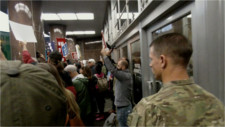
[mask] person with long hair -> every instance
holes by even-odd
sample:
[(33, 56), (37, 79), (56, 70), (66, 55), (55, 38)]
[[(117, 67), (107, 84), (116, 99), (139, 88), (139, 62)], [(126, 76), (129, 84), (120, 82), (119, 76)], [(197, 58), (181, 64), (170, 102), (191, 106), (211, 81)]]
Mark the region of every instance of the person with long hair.
[(75, 100), (75, 97), (72, 92), (65, 88), (62, 82), (62, 79), (61, 79), (59, 74), (55, 67), (53, 65), (46, 63), (41, 63), (37, 64), (37, 66), (51, 73), (55, 78), (59, 85), (62, 89), (66, 97), (68, 106), (68, 111), (66, 112), (68, 112), (66, 125), (75, 126), (82, 126), (84, 125), (80, 117), (80, 110), (78, 105)]
[(90, 126), (91, 126), (89, 121), (87, 120), (89, 120), (89, 116), (91, 113), (91, 104), (90, 97), (87, 86), (88, 85), (88, 81), (87, 77), (85, 77), (81, 74), (79, 74), (78, 75), (76, 66), (72, 65), (69, 65), (65, 67), (64, 71), (68, 72), (70, 76), (72, 79), (73, 85), (77, 91), (77, 102), (80, 108), (81, 112), (81, 118), (83, 121), (85, 125)]
[(49, 63), (55, 66), (62, 80), (63, 85), (74, 94), (75, 98), (77, 93), (75, 87), (73, 85), (72, 80), (68, 72), (66, 72), (62, 69), (64, 69), (64, 66), (62, 60), (62, 54), (57, 51), (52, 52), (49, 56), (48, 61), (48, 63)]
[(92, 113), (91, 111), (90, 123), (93, 123), (95, 119), (95, 113), (97, 112), (97, 108), (96, 95), (96, 90), (97, 78), (94, 76), (92, 76), (92, 73), (90, 68), (86, 66), (87, 67), (81, 67), (80, 69), (80, 73), (84, 75), (84, 76), (88, 78), (89, 82), (88, 81), (88, 86), (87, 86), (90, 97), (91, 103), (91, 108), (92, 110), (91, 109)]

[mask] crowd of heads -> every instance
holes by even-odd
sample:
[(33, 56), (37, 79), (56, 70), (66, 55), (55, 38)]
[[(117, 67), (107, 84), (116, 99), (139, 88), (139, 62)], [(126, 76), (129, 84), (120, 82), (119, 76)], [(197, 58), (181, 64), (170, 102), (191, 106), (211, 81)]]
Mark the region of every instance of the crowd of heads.
[[(14, 93), (10, 94), (5, 92), (4, 89), (18, 88), (27, 87), (22, 91), (20, 91), (20, 95), (26, 97), (30, 104), (34, 103), (36, 105), (30, 105), (22, 101), (17, 104), (25, 103), (24, 106), (27, 105), (37, 107), (39, 110), (43, 101), (43, 106), (45, 106), (45, 110), (52, 112), (58, 110), (60, 114), (52, 113), (56, 116), (48, 115), (43, 112), (38, 113), (35, 109), (31, 111), (27, 114), (32, 116), (31, 124), (34, 121), (38, 126), (38, 118), (34, 117), (37, 112), (37, 116), (45, 118), (47, 116), (49, 116), (50, 124), (44, 124), (47, 125), (65, 125), (67, 115), (71, 116), (75, 116), (80, 118), (80, 112), (79, 107), (76, 102), (76, 98), (73, 93), (65, 88), (69, 86), (73, 86), (72, 78), (79, 74), (81, 74), (89, 79), (91, 79), (93, 75), (91, 69), (94, 68), (96, 74), (101, 74), (103, 65), (104, 65), (103, 61), (95, 61), (94, 59), (84, 60), (68, 65), (68, 63), (62, 61), (63, 55), (57, 51), (53, 51), (48, 57), (48, 61), (45, 63), (38, 63), (39, 62), (45, 62), (42, 55), (38, 51), (36, 55), (37, 57), (37, 64), (33, 67), (29, 67), (32, 65), (22, 65), (21, 67), (17, 66), (17, 71), (22, 74), (17, 78), (18, 82), (13, 81), (16, 84), (9, 84), (3, 77), (2, 79), (6, 85), (2, 85), (3, 96), (7, 96), (8, 100), (11, 96), (11, 99), (15, 100), (15, 98), (22, 98), (20, 97), (15, 97), (13, 99)], [(176, 66), (180, 66), (186, 68), (192, 54), (192, 47), (190, 42), (181, 34), (174, 33), (172, 34), (167, 34), (158, 38), (151, 43), (150, 48), (150, 57), (151, 61), (150, 66), (153, 72), (156, 76), (159, 80), (161, 76), (164, 69), (172, 65)], [(126, 58), (121, 58), (117, 64), (117, 70), (125, 70), (129, 68), (129, 60)], [(16, 70), (11, 72), (6, 70), (10, 70), (11, 69), (5, 66), (12, 63), (5, 61), (5, 63), (1, 64), (1, 68), (4, 68), (1, 74), (4, 77), (8, 79), (7, 77), (17, 77), (15, 76), (9, 75)], [(29, 119), (27, 119), (24, 124), (10, 124), (13, 125), (29, 125)], [(21, 81), (24, 80), (21, 87), (18, 86)], [(58, 123), (60, 118), (65, 123)], [(1, 51), (1, 59), (5, 60)], [(6, 119), (11, 119), (6, 115), (3, 120)], [(1, 109), (6, 108), (5, 104), (3, 104)], [(17, 111), (21, 113), (25, 110)], [(29, 83), (34, 85), (28, 86)], [(52, 100), (48, 99), (55, 96), (55, 98), (51, 98)], [(9, 109), (5, 111), (11, 112)], [(19, 93), (14, 94), (19, 96)], [(16, 101), (11, 103), (16, 103), (18, 102)], [(27, 75), (23, 75), (24, 72)], [(49, 95), (44, 97), (43, 95)], [(19, 115), (17, 119), (20, 119)], [(51, 123), (53, 121), (57, 123)], [(6, 125), (11, 125), (9, 124), (3, 124)], [(33, 94), (30, 92), (33, 91)], [(5, 102), (9, 102), (9, 100)]]
[[(4, 82), (4, 87), (1, 86), (1, 90), (4, 102), (4, 105), (2, 102), (1, 110), (4, 115), (2, 118), (2, 125), (47, 125), (61, 126), (66, 125), (69, 121), (68, 119), (75, 117), (80, 119), (80, 109), (76, 101), (76, 97), (67, 87), (73, 86), (72, 78), (80, 73), (89, 79), (93, 78), (92, 77), (92, 73), (90, 67), (97, 67), (98, 73), (103, 65), (98, 62), (96, 65), (94, 59), (80, 61), (76, 63), (70, 64), (62, 61), (63, 55), (57, 51), (50, 53), (46, 62), (43, 55), (38, 52), (36, 54), (36, 58), (29, 58), (36, 63), (31, 62), (23, 65), (21, 61), (7, 61), (7, 60), (1, 50), (0, 54), (1, 56), (1, 77), (4, 77), (4, 80), (0, 80)], [(15, 89), (14, 94), (9, 94), (6, 89), (11, 89)], [(18, 108), (10, 109), (11, 105), (17, 105)], [(17, 120), (13, 120), (12, 117), (17, 117)], [(28, 113), (24, 108), (30, 109)], [(9, 83), (10, 79), (15, 82)], [(32, 115), (32, 119), (28, 118)], [(44, 107), (42, 112), (42, 106)], [(8, 103), (6, 103), (6, 99)]]

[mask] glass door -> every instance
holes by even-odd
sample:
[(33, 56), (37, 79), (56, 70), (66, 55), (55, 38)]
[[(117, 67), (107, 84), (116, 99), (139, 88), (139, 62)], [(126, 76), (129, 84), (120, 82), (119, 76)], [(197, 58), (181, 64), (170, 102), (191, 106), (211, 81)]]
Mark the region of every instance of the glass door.
[(133, 76), (133, 81), (134, 81), (133, 85), (134, 101), (136, 103), (137, 103), (141, 100), (142, 96), (142, 83), (141, 66), (141, 62), (140, 45), (140, 41), (138, 41), (140, 40), (136, 41), (132, 43), (131, 44), (131, 61)]

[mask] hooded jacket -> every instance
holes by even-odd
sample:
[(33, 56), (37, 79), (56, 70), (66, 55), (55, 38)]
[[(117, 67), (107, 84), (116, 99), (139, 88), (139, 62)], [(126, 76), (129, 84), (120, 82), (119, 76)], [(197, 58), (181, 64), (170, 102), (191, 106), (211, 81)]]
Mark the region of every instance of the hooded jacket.
[(88, 78), (87, 78), (82, 75), (79, 75), (75, 77), (72, 82), (73, 82), (73, 84), (77, 92), (77, 102), (80, 108), (81, 116), (81, 118), (84, 118), (91, 113), (91, 109), (90, 96), (88, 92), (87, 86), (88, 84)]

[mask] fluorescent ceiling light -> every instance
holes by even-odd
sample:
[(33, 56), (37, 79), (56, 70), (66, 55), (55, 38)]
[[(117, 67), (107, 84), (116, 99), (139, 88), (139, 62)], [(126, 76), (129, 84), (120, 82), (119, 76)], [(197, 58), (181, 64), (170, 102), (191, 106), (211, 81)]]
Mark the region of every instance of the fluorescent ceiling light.
[(84, 34), (95, 34), (95, 31), (84, 31)]
[(58, 14), (54, 13), (42, 13), (41, 18), (41, 19), (46, 20), (93, 20), (94, 18), (94, 14), (92, 13), (56, 13)]
[(77, 18), (75, 14), (76, 13), (57, 13), (57, 14), (60, 18), (62, 20), (77, 20)]
[(100, 40), (98, 41), (86, 42), (84, 43), (87, 45), (91, 44), (102, 43), (102, 40)]
[(72, 31), (68, 31), (67, 30), (66, 35), (73, 35), (73, 32)]
[(73, 34), (76, 35), (80, 35), (84, 34), (84, 31), (74, 31)]
[(59, 16), (54, 13), (42, 13), (41, 18), (41, 19), (46, 20), (60, 20)]
[(66, 35), (90, 35), (95, 34), (95, 31), (68, 31), (67, 30)]
[(9, 32), (9, 20), (8, 15), (1, 11), (0, 12), (1, 21), (0, 26), (0, 31), (7, 32)]
[(76, 13), (78, 20), (93, 20), (94, 18), (94, 14), (92, 13)]

